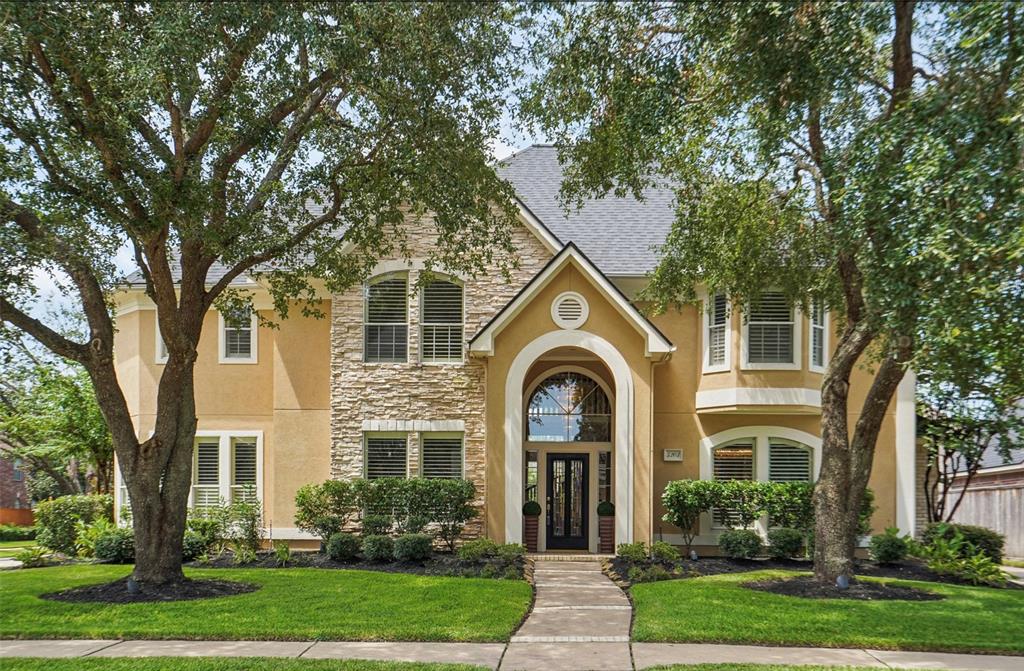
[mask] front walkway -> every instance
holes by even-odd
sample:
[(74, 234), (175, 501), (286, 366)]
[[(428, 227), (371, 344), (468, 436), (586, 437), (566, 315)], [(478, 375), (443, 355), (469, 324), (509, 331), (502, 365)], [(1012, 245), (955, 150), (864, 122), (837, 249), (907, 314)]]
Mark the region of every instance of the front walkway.
[(1024, 657), (875, 650), (699, 644), (630, 643), (631, 606), (624, 593), (601, 572), (599, 561), (541, 557), (535, 562), (536, 599), (531, 613), (509, 644), (389, 642), (351, 642), (84, 640), (0, 641), (0, 657), (126, 657), (187, 656), (272, 657), (383, 660), (419, 662), (457, 662), (495, 670), (594, 671), (633, 671), (661, 665), (731, 663), (848, 666), (900, 669), (982, 671), (1020, 671), (1024, 666)]

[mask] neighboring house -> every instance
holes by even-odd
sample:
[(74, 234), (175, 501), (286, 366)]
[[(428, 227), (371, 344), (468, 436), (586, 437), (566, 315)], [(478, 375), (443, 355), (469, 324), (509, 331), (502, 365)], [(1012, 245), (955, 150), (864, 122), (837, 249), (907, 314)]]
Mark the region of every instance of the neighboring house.
[(0, 457), (0, 524), (6, 524), (29, 525), (33, 524), (33, 515), (31, 505), (31, 498), (27, 488), (25, 471), (23, 462), (19, 459), (15, 458)]
[[(500, 541), (521, 541), (523, 500), (536, 497), (544, 509), (540, 549), (597, 550), (597, 502), (614, 501), (616, 542), (664, 540), (681, 543), (678, 530), (662, 521), (661, 493), (668, 481), (685, 478), (813, 479), (820, 468), (820, 385), (833, 337), (829, 315), (817, 309), (806, 315), (768, 287), (758, 309), (742, 316), (722, 295), (657, 316), (646, 316), (635, 298), (659, 260), (655, 247), (664, 241), (675, 216), (671, 189), (648, 188), (644, 201), (611, 197), (591, 201), (567, 216), (557, 199), (562, 176), (555, 148), (535, 145), (502, 162), (498, 170), (517, 190), (521, 217), (514, 239), (520, 262), (508, 282), (496, 270), (473, 278), (439, 275), (421, 291), (413, 289), (434, 236), (428, 221), (408, 226), (413, 260), (383, 259), (364, 285), (333, 296), (322, 304), (330, 319), (288, 318), (276, 329), (258, 328), (255, 317), (232, 320), (210, 311), (199, 347), (195, 388), (199, 416), (193, 505), (232, 496), (254, 486), (274, 538), (310, 540), (294, 526), (294, 495), (302, 484), (333, 478), (397, 476), (465, 477), (476, 483), (481, 516), (472, 530)], [(891, 526), (914, 532), (914, 380), (909, 374), (884, 420), (870, 483), (876, 495), (875, 529)], [(118, 298), (117, 367), (141, 437), (151, 432), (163, 351), (151, 302), (138, 284)], [(714, 546), (721, 529), (709, 516), (701, 522), (698, 546)], [(259, 284), (247, 279), (239, 285), (254, 291), (256, 309), (271, 314), (270, 298)], [(857, 409), (871, 378), (855, 370), (851, 408)]]
[[(983, 454), (980, 468), (971, 480), (962, 500), (953, 517), (953, 522), (983, 526), (997, 531), (1006, 537), (1005, 554), (1009, 557), (1024, 557), (1024, 449), (1012, 449), (1007, 462), (991, 447)], [(964, 476), (954, 479), (949, 496), (954, 500), (963, 488)]]

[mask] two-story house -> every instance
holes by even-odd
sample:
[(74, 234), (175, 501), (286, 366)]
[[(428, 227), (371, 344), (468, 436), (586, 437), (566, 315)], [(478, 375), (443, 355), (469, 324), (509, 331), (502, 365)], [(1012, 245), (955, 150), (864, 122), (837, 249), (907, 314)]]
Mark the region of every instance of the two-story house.
[[(330, 297), (323, 306), (330, 319), (290, 317), (277, 329), (259, 328), (255, 317), (235, 321), (210, 311), (200, 345), (195, 384), (199, 417), (192, 504), (236, 496), (254, 485), (273, 539), (314, 540), (294, 527), (294, 495), (302, 484), (333, 478), (398, 476), (465, 477), (476, 483), (482, 515), (473, 531), (500, 541), (521, 541), (524, 500), (536, 499), (542, 507), (540, 549), (597, 550), (597, 503), (614, 501), (616, 542), (664, 540), (680, 543), (678, 530), (661, 521), (660, 497), (667, 482), (684, 478), (813, 480), (820, 466), (820, 385), (834, 332), (827, 313), (816, 308), (806, 314), (767, 287), (755, 310), (737, 310), (724, 295), (703, 296), (703, 304), (648, 317), (635, 298), (658, 261), (656, 246), (664, 241), (674, 218), (672, 190), (651, 188), (643, 201), (608, 196), (566, 214), (557, 198), (563, 174), (554, 147), (533, 146), (500, 163), (499, 171), (516, 189), (521, 217), (514, 236), (520, 263), (508, 281), (496, 271), (475, 277), (436, 276), (420, 290), (415, 285), (433, 237), (428, 221), (409, 231), (413, 260), (382, 260), (364, 285)], [(914, 531), (914, 381), (909, 375), (891, 406), (880, 437), (870, 484), (876, 495), (875, 529), (893, 526)], [(152, 304), (138, 286), (119, 296), (117, 363), (141, 437), (151, 430), (163, 351)], [(710, 517), (702, 520), (697, 545), (714, 547), (720, 524)], [(244, 280), (259, 311), (271, 311), (269, 298), (256, 281)], [(871, 378), (856, 371), (850, 407), (857, 409)]]

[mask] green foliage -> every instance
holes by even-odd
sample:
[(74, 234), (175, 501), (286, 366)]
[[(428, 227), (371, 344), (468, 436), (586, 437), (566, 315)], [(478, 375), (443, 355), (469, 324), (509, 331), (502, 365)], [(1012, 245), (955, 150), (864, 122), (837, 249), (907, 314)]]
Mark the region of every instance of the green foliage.
[(338, 532), (331, 535), (327, 544), (327, 553), (330, 558), (335, 561), (349, 561), (355, 559), (362, 548), (362, 541), (357, 535), (345, 532)]
[(78, 556), (82, 558), (90, 558), (94, 556), (95, 552), (95, 544), (98, 538), (105, 533), (116, 528), (113, 522), (104, 517), (100, 517), (89, 523), (79, 520), (75, 522), (75, 546)]
[(630, 583), (636, 584), (648, 582), (655, 582), (672, 579), (674, 575), (664, 567), (658, 564), (645, 567), (643, 566), (631, 566), (627, 572), (627, 577)]
[(536, 517), (541, 515), (542, 511), (540, 504), (536, 501), (530, 501), (524, 502), (523, 509), (523, 515), (528, 516)]
[(488, 538), (479, 538), (464, 543), (457, 549), (457, 555), (461, 560), (471, 562), (478, 562), (493, 557), (497, 556), (499, 547), (497, 543)]
[(282, 568), (286, 567), (292, 561), (292, 553), (288, 542), (283, 540), (279, 540), (273, 542), (273, 549), (275, 561), (275, 565)]
[(429, 516), (422, 514), (411, 514), (397, 519), (396, 532), (402, 535), (409, 534), (421, 534), (431, 522)]
[(186, 522), (186, 534), (193, 533), (203, 541), (203, 550), (197, 556), (201, 555), (214, 548), (219, 549), (223, 543), (225, 534), (224, 527), (226, 516), (217, 516), (207, 517), (196, 511), (192, 510)]
[(364, 517), (362, 521), (362, 533), (364, 537), (371, 536), (387, 535), (391, 533), (393, 525), (392, 519), (389, 515), (373, 514), (369, 514)]
[(296, 515), (295, 520), (297, 528), (310, 533), (322, 539), (328, 539), (333, 534), (342, 530), (359, 509), (355, 486), (349, 481), (329, 480), (319, 484), (308, 484), (300, 487), (296, 495)]
[(496, 554), (497, 558), (502, 561), (512, 563), (524, 559), (526, 552), (526, 548), (522, 544), (512, 543), (506, 543), (498, 546)]
[(900, 562), (907, 556), (909, 549), (907, 539), (900, 537), (898, 528), (890, 527), (885, 530), (884, 534), (872, 536), (870, 540), (869, 549), (870, 555), (873, 560), (882, 564), (888, 564)]
[(610, 501), (602, 501), (598, 504), (596, 512), (598, 516), (605, 517), (614, 516), (615, 512), (615, 508), (614, 504)]
[(206, 537), (196, 531), (186, 530), (183, 537), (182, 552), (182, 558), (183, 562), (195, 561), (206, 554), (210, 546)]
[(812, 533), (814, 525), (813, 484), (802, 482), (779, 482), (771, 484), (766, 490), (764, 504), (764, 513), (768, 515), (771, 525), (781, 527), (800, 530), (806, 534)]
[(134, 562), (135, 554), (135, 545), (133, 531), (127, 528), (116, 528), (106, 532), (97, 538), (95, 545), (95, 555), (97, 559), (105, 560), (118, 564), (130, 564)]
[(227, 520), (224, 526), (224, 536), (227, 542), (231, 544), (236, 554), (241, 547), (254, 557), (262, 546), (264, 535), (264, 529), (262, 519), (262, 507), (259, 501), (252, 496), (252, 500), (246, 500), (246, 497), (240, 497), (226, 507)]
[(466, 523), (472, 520), (480, 513), (473, 504), (476, 494), (475, 484), (468, 480), (441, 479), (436, 481), (439, 485), (436, 493), (438, 498), (433, 503), (434, 518), (438, 526), (438, 537), (447, 544), (449, 550), (454, 551), (457, 540), (461, 535)]
[(959, 532), (955, 531), (951, 535), (939, 534), (935, 535), (926, 542), (913, 544), (912, 549), (915, 555), (925, 560), (927, 567), (939, 574), (952, 576), (973, 584), (1000, 587), (1005, 586), (1007, 577), (996, 562), (984, 551), (971, 544)]
[(433, 547), (433, 537), (426, 534), (411, 533), (402, 535), (395, 539), (394, 544), (394, 557), (396, 561), (405, 562), (420, 562), (429, 559), (432, 553)]
[(767, 534), (768, 542), (768, 555), (773, 559), (787, 559), (801, 556), (804, 548), (805, 533), (796, 529), (781, 527), (770, 529)]
[(662, 519), (679, 528), (689, 553), (693, 540), (699, 531), (697, 527), (701, 513), (707, 512), (719, 503), (720, 489), (717, 481), (705, 480), (680, 480), (668, 482), (661, 498), (666, 511)]
[(641, 541), (638, 542), (618, 544), (616, 552), (617, 556), (628, 561), (637, 562), (645, 561), (650, 557), (646, 545)]
[(745, 529), (732, 529), (722, 532), (719, 538), (719, 549), (728, 557), (738, 559), (751, 559), (760, 555), (763, 549), (763, 543), (759, 534), (753, 530)]
[(970, 525), (938, 523), (927, 525), (922, 535), (922, 541), (926, 544), (933, 544), (939, 538), (951, 540), (958, 535), (965, 542), (958, 545), (966, 556), (974, 554), (972, 548), (985, 554), (997, 564), (1002, 562), (1005, 537), (997, 532), (983, 527)]
[(13, 541), (32, 540), (36, 538), (37, 531), (35, 526), (22, 526), (10, 524), (0, 524), (0, 542)]
[(363, 537), (362, 544), (362, 548), (363, 554), (368, 561), (379, 562), (388, 562), (393, 561), (395, 557), (394, 548), (394, 542), (391, 537), (384, 535), (369, 535)]
[(81, 522), (88, 524), (99, 518), (112, 519), (113, 498), (108, 495), (73, 495), (42, 502), (36, 505), (35, 513), (38, 543), (51, 550), (72, 556), (76, 553), (75, 541), (77, 534), (76, 523)]
[(252, 548), (245, 544), (233, 541), (229, 542), (233, 557), (233, 563), (239, 566), (249, 564), (255, 562), (257, 558), (257, 553)]
[(36, 546), (32, 547), (24, 548), (13, 556), (13, 559), (21, 563), (23, 568), (36, 568), (45, 566), (47, 563), (47, 552), (46, 548)]
[(670, 544), (662, 541), (656, 541), (651, 544), (650, 551), (651, 558), (658, 561), (669, 562), (676, 562), (680, 560), (680, 554), (676, 548)]

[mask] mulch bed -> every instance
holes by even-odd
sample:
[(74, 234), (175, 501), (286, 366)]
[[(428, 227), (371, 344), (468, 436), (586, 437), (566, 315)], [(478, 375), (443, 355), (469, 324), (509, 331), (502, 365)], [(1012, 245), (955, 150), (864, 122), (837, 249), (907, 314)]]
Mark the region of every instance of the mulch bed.
[(833, 585), (822, 585), (816, 582), (813, 576), (802, 576), (793, 578), (765, 580), (742, 583), (745, 588), (781, 595), (815, 599), (884, 600), (925, 601), (941, 600), (946, 598), (942, 595), (914, 588), (867, 581), (852, 581), (847, 589), (842, 590)]
[[(315, 552), (294, 552), (285, 568), (315, 568), (337, 570), (360, 570), (419, 575), (473, 577), (503, 577), (509, 568), (515, 569), (519, 578), (523, 576), (525, 561), (521, 560), (510, 564), (497, 560), (485, 562), (466, 562), (451, 554), (437, 553), (424, 562), (372, 562), (360, 559), (344, 562), (332, 560), (326, 554)], [(243, 564), (236, 564), (232, 555), (228, 552), (207, 561), (190, 563), (186, 566), (198, 568), (282, 568), (277, 563), (273, 553), (260, 553), (255, 561)]]
[(259, 585), (244, 582), (208, 579), (186, 579), (182, 581), (160, 585), (150, 585), (138, 582), (138, 591), (129, 593), (127, 577), (113, 582), (79, 587), (40, 596), (49, 600), (66, 602), (109, 603), (168, 602), (215, 598), (248, 593), (258, 590)]

